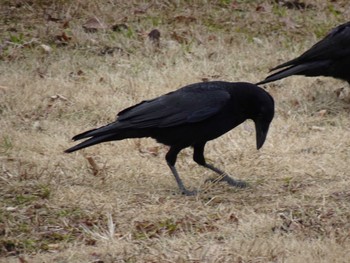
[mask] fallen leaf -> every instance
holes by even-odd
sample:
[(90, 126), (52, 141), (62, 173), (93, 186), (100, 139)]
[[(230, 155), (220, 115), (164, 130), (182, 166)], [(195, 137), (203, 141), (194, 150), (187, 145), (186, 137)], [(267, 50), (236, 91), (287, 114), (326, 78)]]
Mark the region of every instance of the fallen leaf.
[(87, 160), (90, 165), (94, 176), (97, 176), (99, 173), (100, 169), (92, 157), (89, 156), (85, 158), (87, 159)]
[(83, 27), (86, 32), (95, 32), (99, 30), (103, 30), (108, 29), (108, 26), (100, 20), (98, 18), (94, 17), (89, 19), (84, 23), (82, 27)]
[(232, 223), (238, 223), (239, 221), (239, 220), (235, 214), (231, 213), (229, 216), (229, 221)]
[(63, 31), (60, 35), (56, 35), (55, 37), (58, 42), (58, 44), (65, 45), (69, 44), (68, 43), (72, 38), (69, 36)]
[(20, 263), (28, 263), (28, 262), (23, 256), (19, 256), (18, 258)]
[(174, 32), (171, 33), (171, 38), (181, 44), (186, 44), (188, 43), (188, 39), (186, 37), (184, 32), (181, 33), (181, 34), (174, 31)]
[(265, 7), (261, 5), (259, 5), (256, 7), (256, 11), (258, 12), (262, 12), (266, 11)]
[(71, 21), (67, 20), (62, 23), (62, 28), (65, 29), (69, 28), (69, 22)]

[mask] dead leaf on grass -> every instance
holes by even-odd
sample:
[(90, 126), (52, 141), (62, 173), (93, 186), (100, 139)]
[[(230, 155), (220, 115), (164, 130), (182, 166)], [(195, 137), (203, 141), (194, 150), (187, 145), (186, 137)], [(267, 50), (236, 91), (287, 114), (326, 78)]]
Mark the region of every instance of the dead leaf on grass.
[(23, 256), (19, 256), (18, 258), (20, 263), (28, 263), (28, 262)]
[(60, 34), (55, 36), (56, 44), (65, 45), (69, 44), (67, 43), (73, 38), (69, 36), (64, 32), (64, 31)]
[(89, 19), (82, 25), (82, 26), (86, 32), (93, 33), (93, 32), (97, 32), (99, 30), (104, 30), (108, 29), (108, 26), (102, 21), (96, 17), (94, 17)]
[(97, 176), (100, 172), (101, 169), (99, 167), (93, 158), (89, 156), (85, 157), (90, 165), (94, 176)]
[(229, 222), (237, 224), (239, 223), (239, 220), (237, 216), (233, 213), (232, 212), (229, 216)]
[(181, 44), (188, 44), (189, 40), (188, 41), (188, 36), (186, 35), (189, 35), (185, 32), (183, 32), (179, 33), (175, 31), (174, 30), (171, 34), (171, 38)]

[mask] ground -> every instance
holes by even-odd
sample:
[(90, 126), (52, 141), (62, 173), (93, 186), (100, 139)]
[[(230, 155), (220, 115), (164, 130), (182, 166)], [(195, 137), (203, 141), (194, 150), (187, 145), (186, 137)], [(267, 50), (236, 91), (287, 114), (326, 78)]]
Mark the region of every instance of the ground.
[(63, 154), (64, 150), (72, 146), (71, 137), (78, 133), (113, 121), (118, 111), (146, 99), (150, 99), (191, 83), (214, 80), (258, 82), (266, 77), (270, 68), (299, 55), (327, 33), (333, 27), (350, 20), (348, 0), (328, 1), (104, 1), (2, 1), (0, 7), (0, 166), (0, 262), (7, 262), (327, 262), (347, 262), (350, 257), (350, 176), (348, 171), (350, 132), (348, 85), (343, 81), (322, 77), (292, 77), (263, 86), (275, 99), (276, 113), (264, 146), (256, 151), (254, 124), (249, 121), (208, 144), (205, 151), (207, 160), (239, 179), (247, 181), (250, 187), (243, 189), (233, 188), (223, 183), (205, 183), (214, 174), (192, 162), (192, 149), (183, 150), (179, 156), (177, 166), (186, 186), (199, 191), (198, 195), (189, 197), (181, 195), (164, 159), (167, 148), (150, 139), (127, 140), (102, 144), (71, 154)]

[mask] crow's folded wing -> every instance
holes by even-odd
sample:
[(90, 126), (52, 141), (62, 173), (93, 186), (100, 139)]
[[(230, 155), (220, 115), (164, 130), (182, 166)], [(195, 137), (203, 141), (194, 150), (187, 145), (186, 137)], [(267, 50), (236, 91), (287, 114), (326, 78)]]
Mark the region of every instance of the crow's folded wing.
[(188, 88), (186, 89), (181, 89), (177, 91), (169, 93), (155, 99), (144, 101), (136, 105), (121, 111), (118, 115), (117, 121), (124, 127), (143, 128), (157, 127), (162, 128), (176, 126), (188, 123), (193, 123), (202, 121), (215, 115), (223, 108), (230, 98), (230, 94), (224, 89), (217, 89), (213, 88), (203, 89), (194, 89)]

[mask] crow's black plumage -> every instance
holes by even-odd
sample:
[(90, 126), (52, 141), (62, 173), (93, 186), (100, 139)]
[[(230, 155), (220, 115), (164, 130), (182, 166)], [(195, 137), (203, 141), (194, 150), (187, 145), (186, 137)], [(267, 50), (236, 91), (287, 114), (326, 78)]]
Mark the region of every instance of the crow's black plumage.
[(270, 72), (279, 69), (283, 69), (270, 75), (264, 80), (256, 84), (258, 85), (263, 84), (281, 79), (293, 75), (318, 76), (327, 76), (345, 80), (350, 84), (350, 21), (335, 28), (325, 37), (300, 56), (294, 59), (280, 65), (270, 70)]
[(204, 149), (206, 142), (222, 135), (248, 119), (252, 119), (255, 123), (257, 148), (259, 149), (264, 143), (269, 127), (274, 115), (274, 100), (266, 91), (253, 84), (240, 82), (236, 83), (216, 81), (192, 84), (154, 99), (143, 101), (118, 113), (116, 121), (105, 126), (82, 133), (73, 137), (73, 140), (88, 139), (64, 152), (68, 153), (103, 142), (132, 138), (151, 137), (164, 144), (171, 147), (166, 155), (166, 161), (172, 172), (182, 193), (189, 195), (194, 193), (185, 188), (175, 168), (175, 164), (178, 153), (183, 149), (190, 146), (194, 148), (193, 158), (195, 162), (221, 175), (221, 180), (242, 188), (246, 184), (233, 179), (222, 171), (211, 165), (206, 163), (204, 156)]

